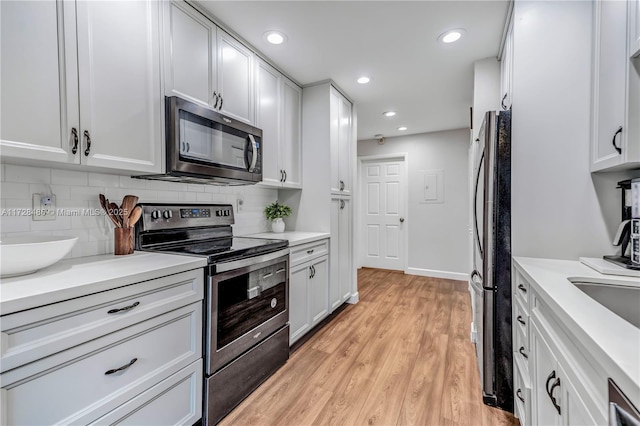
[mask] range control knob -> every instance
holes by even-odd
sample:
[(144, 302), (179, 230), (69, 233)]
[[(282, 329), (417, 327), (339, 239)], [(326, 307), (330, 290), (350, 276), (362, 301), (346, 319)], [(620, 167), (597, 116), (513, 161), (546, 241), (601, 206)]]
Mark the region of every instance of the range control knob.
[(161, 217), (161, 213), (160, 210), (153, 210), (151, 213), (151, 217), (153, 220), (157, 220)]
[(170, 210), (165, 210), (162, 214), (165, 219), (171, 219), (172, 217), (172, 211)]

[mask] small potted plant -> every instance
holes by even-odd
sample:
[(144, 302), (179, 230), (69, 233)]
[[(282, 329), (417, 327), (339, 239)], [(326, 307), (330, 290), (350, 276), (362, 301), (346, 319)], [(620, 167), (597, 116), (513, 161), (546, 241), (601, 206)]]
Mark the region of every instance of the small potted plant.
[(276, 199), (276, 201), (270, 204), (266, 207), (264, 211), (266, 216), (272, 223), (272, 232), (279, 233), (284, 232), (285, 224), (283, 218), (291, 215), (292, 211), (290, 207), (284, 204), (279, 203)]

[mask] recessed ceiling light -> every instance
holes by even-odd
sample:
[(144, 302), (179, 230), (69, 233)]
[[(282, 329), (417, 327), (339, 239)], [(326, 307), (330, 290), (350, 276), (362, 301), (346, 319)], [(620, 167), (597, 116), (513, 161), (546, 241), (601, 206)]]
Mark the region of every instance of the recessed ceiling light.
[(465, 31), (466, 30), (459, 28), (461, 29), (455, 29), (447, 31), (443, 33), (438, 37), (438, 41), (439, 41), (446, 44), (451, 43), (452, 43), (458, 40), (464, 35)]
[(359, 78), (358, 77), (357, 82), (360, 84), (366, 84), (370, 82), (370, 78), (365, 76), (363, 76)]
[(402, 131), (408, 130), (407, 129), (407, 127), (405, 126), (400, 126), (402, 127), (398, 127), (397, 130)]
[(268, 31), (264, 33), (264, 38), (267, 42), (271, 44), (278, 45), (284, 43), (287, 39), (286, 35), (284, 33), (277, 31)]
[(396, 115), (396, 112), (394, 111), (386, 111), (388, 112), (384, 112), (383, 115), (385, 115), (387, 117), (391, 117)]

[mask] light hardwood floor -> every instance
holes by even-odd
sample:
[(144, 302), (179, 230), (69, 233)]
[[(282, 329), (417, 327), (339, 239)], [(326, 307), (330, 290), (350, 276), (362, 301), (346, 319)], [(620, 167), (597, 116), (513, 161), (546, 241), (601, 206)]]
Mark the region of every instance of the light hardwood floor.
[(471, 319), (470, 297), (465, 282), (405, 275), (401, 273), (374, 269), (361, 269), (358, 274), (360, 302), (345, 309), (294, 353), (285, 366), (269, 379), (222, 421), (222, 425), (375, 425), (519, 425), (518, 421), (511, 414), (483, 405), (474, 348), (468, 339)]

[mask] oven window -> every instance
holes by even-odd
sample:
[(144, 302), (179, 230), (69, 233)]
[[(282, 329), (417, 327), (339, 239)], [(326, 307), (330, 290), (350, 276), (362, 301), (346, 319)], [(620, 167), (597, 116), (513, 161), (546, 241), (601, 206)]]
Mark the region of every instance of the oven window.
[(246, 169), (245, 158), (246, 135), (243, 133), (219, 123), (202, 118), (181, 109), (179, 115), (180, 122), (179, 126), (180, 132), (180, 156), (204, 161), (210, 163), (225, 166)]
[(217, 349), (222, 348), (236, 339), (279, 313), (284, 311), (286, 307), (286, 290), (287, 282), (286, 263), (282, 262), (249, 273), (237, 276), (218, 282)]

